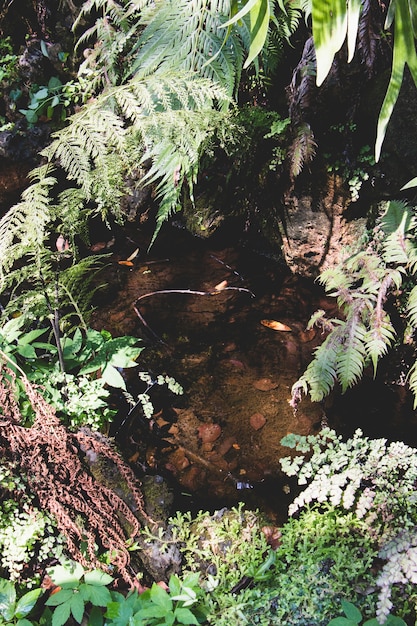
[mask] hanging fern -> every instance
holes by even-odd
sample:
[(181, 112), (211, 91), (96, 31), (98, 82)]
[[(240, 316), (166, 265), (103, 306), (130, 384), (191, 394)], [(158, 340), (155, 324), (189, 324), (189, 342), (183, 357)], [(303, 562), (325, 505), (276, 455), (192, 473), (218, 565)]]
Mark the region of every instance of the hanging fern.
[[(312, 317), (309, 326), (318, 325), (329, 333), (323, 344), (315, 351), (312, 361), (292, 389), (292, 405), (296, 407), (303, 393), (309, 393), (312, 401), (319, 401), (329, 394), (336, 382), (340, 382), (342, 393), (358, 382), (368, 364), (372, 364), (375, 376), (379, 360), (386, 354), (396, 338), (396, 330), (385, 306), (389, 295), (394, 292), (400, 294), (408, 291), (403, 334), (417, 332), (417, 287), (412, 285), (416, 280), (417, 268), (416, 221), (413, 209), (400, 201), (391, 201), (372, 234), (372, 238), (367, 248), (352, 255), (336, 266), (323, 271), (319, 279), (330, 296), (335, 297), (344, 319), (325, 320), (323, 311), (318, 312)], [(408, 381), (417, 403), (417, 365), (413, 364)]]

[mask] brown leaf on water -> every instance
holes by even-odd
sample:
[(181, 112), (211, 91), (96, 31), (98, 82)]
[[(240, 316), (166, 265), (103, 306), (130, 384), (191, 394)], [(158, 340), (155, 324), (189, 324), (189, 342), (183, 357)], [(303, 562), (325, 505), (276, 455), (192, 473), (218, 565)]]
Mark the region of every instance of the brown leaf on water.
[(265, 319), (260, 322), (263, 326), (264, 326), (271, 329), (271, 330), (283, 332), (291, 332), (292, 330), (290, 327), (283, 323), (275, 320), (269, 320)]
[(254, 387), (258, 390), (266, 392), (270, 391), (277, 388), (279, 384), (279, 383), (268, 378), (264, 378), (253, 382), (253, 387)]
[(132, 254), (127, 258), (127, 261), (131, 261), (137, 256), (139, 252), (139, 248), (136, 248)]
[(220, 291), (225, 289), (228, 285), (228, 284), (227, 280), (223, 280), (214, 287), (215, 292), (216, 291)]
[(250, 417), (250, 423), (251, 427), (255, 430), (260, 430), (266, 423), (266, 419), (263, 414), (262, 414), (258, 412), (253, 414)]

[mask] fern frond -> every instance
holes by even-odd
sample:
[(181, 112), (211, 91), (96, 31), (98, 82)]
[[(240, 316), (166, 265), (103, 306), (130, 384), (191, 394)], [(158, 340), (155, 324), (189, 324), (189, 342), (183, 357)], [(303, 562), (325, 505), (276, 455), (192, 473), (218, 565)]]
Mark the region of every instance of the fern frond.
[(138, 76), (142, 78), (153, 73), (172, 71), (195, 72), (221, 85), (230, 96), (234, 94), (238, 84), (237, 80), (240, 70), (237, 60), (243, 58), (242, 45), (239, 37), (233, 28), (226, 41), (224, 29), (220, 28), (227, 19), (230, 8), (230, 2), (220, 2), (216, 0), (177, 0), (174, 9), (172, 4), (163, 2), (156, 4), (151, 14), (147, 19), (147, 23), (131, 53), (132, 60), (129, 77)]
[[(341, 328), (343, 328), (343, 339), (338, 356), (336, 366), (337, 377), (341, 385), (342, 393), (352, 386), (361, 378), (365, 363), (366, 353), (364, 341), (366, 330), (357, 315), (352, 315)], [(341, 337), (342, 339), (342, 333), (339, 333)]]
[(408, 317), (410, 323), (414, 329), (417, 329), (417, 285), (411, 289), (408, 295), (407, 309)]
[(388, 351), (388, 349), (392, 344), (395, 338), (396, 333), (389, 316), (385, 314), (384, 318), (374, 323), (371, 322), (370, 328), (365, 335), (364, 342), (367, 357), (372, 361), (374, 373), (374, 378), (376, 375), (378, 362)]
[(340, 345), (337, 336), (338, 329), (335, 329), (318, 348), (315, 349), (312, 360), (304, 373), (293, 387), (292, 392), (293, 398), (295, 393), (300, 386), (304, 389), (308, 389), (312, 402), (320, 402), (323, 398), (329, 394), (337, 379), (337, 368), (338, 352)]
[(372, 4), (371, 0), (362, 0), (362, 8), (359, 19), (357, 41), (357, 47), (360, 52), (362, 61), (365, 65), (369, 75), (374, 74), (376, 62), (375, 64), (378, 43), (380, 39), (380, 34), (382, 28), (375, 29), (375, 15), (372, 9)]
[(45, 235), (45, 230), (51, 216), (50, 197), (50, 190), (57, 182), (55, 178), (49, 175), (53, 169), (49, 166), (43, 166), (32, 171), (32, 179), (36, 180), (22, 193), (22, 201), (12, 207), (0, 220), (0, 288), (3, 287), (5, 273), (10, 270), (16, 260), (20, 258), (30, 249), (39, 250), (42, 246)]
[(417, 361), (415, 361), (408, 374), (407, 381), (408, 381), (408, 385), (412, 393), (413, 393), (414, 399), (413, 409), (415, 410), (417, 407)]
[(309, 162), (313, 159), (317, 147), (312, 130), (308, 123), (303, 123), (298, 126), (294, 140), (288, 151), (288, 157), (290, 164), (290, 175), (291, 179), (296, 178), (301, 172), (305, 164)]

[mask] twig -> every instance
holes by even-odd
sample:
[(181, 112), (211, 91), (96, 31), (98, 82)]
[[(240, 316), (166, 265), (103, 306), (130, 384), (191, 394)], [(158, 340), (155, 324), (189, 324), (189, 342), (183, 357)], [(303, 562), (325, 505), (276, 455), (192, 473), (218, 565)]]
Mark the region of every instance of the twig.
[(203, 291), (187, 289), (176, 289), (158, 290), (144, 294), (136, 299), (133, 305), (134, 310), (142, 323), (159, 342), (165, 345), (167, 345), (150, 327), (145, 320), (137, 305), (139, 301), (151, 296), (163, 294), (184, 294), (188, 295), (211, 296), (218, 295), (225, 291), (235, 291), (247, 293), (253, 298), (256, 297), (254, 293), (248, 289), (240, 287), (226, 286), (224, 288), (212, 291)]

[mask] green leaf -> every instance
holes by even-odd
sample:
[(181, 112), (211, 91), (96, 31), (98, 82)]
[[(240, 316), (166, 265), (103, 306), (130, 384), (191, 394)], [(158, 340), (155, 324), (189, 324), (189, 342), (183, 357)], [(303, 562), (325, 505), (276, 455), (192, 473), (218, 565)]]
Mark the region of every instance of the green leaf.
[(357, 622), (351, 620), (345, 617), (341, 616), (340, 617), (334, 618), (328, 622), (327, 626), (357, 626)]
[(15, 611), (15, 616), (20, 619), (28, 615), (35, 605), (40, 596), (43, 594), (43, 590), (40, 588), (34, 589), (28, 592), (21, 597), (17, 603)]
[(16, 598), (16, 592), (15, 587), (13, 583), (9, 581), (4, 579), (0, 579), (0, 613), (2, 617), (6, 620), (10, 620), (14, 617), (14, 613)]
[(247, 0), (242, 9), (238, 12), (230, 19), (226, 22), (221, 25), (221, 28), (224, 28), (230, 26), (235, 23), (242, 19), (245, 15), (249, 13), (252, 8), (256, 7), (257, 4), (261, 4), (261, 0)]
[(81, 623), (84, 614), (85, 608), (85, 604), (82, 597), (80, 593), (74, 593), (71, 599), (70, 603), (70, 607), (71, 613), (76, 622)]
[(60, 79), (58, 77), (54, 76), (50, 78), (48, 84), (48, 89), (51, 91), (58, 88), (62, 87), (62, 83)]
[(99, 607), (95, 606), (93, 606), (90, 612), (88, 619), (88, 626), (102, 626), (103, 624), (103, 616), (102, 612)]
[(45, 605), (52, 606), (57, 606), (69, 602), (72, 597), (74, 593), (74, 589), (61, 589), (55, 593), (48, 598)]
[(84, 574), (84, 569), (81, 564), (72, 561), (64, 566), (60, 565), (52, 567), (47, 570), (48, 574), (56, 585), (60, 586), (67, 585), (76, 584), (81, 579)]
[(401, 190), (404, 190), (417, 186), (417, 177), (415, 177), (412, 179), (403, 186), (402, 185)]
[(185, 608), (177, 608), (174, 613), (174, 615), (178, 622), (182, 624), (194, 624), (198, 626), (198, 621), (195, 616), (189, 609)]
[(97, 586), (107, 585), (113, 582), (114, 578), (105, 572), (100, 570), (96, 569), (89, 572), (86, 572), (84, 576), (85, 583), (89, 585), (99, 585)]
[(126, 385), (124, 380), (120, 372), (111, 365), (107, 365), (102, 372), (102, 377), (105, 382), (109, 385), (116, 388), (126, 389)]
[(270, 5), (269, 0), (259, 0), (250, 11), (249, 15), (250, 19), (250, 28), (251, 40), (247, 58), (243, 66), (245, 70), (254, 60), (262, 50), (266, 40), (269, 28), (270, 14)]
[(153, 584), (150, 591), (150, 597), (153, 603), (161, 607), (168, 612), (172, 610), (173, 605), (171, 599), (165, 589), (154, 583)]
[(335, 54), (339, 51), (343, 44), (347, 33), (348, 20), (346, 0), (312, 0), (312, 22), (313, 36), (316, 53), (317, 67), (317, 73), (316, 82), (318, 87), (322, 84), (331, 68)]
[(377, 128), (377, 136), (375, 146), (375, 162), (378, 162), (380, 156), (382, 144), (384, 140), (388, 123), (399, 95), (403, 79), (405, 65), (407, 64), (416, 85), (417, 85), (417, 58), (408, 0), (395, 0), (395, 7), (394, 30), (394, 45), (391, 75), (389, 83), (379, 116)]
[(16, 626), (33, 626), (33, 622), (25, 618), (21, 619), (18, 619), (17, 623), (16, 621)]
[(31, 343), (36, 339), (45, 333), (48, 329), (44, 328), (46, 329), (36, 329), (28, 332), (22, 335), (19, 340), (19, 344), (22, 345), (26, 345)]
[(346, 617), (357, 624), (359, 624), (362, 620), (362, 615), (358, 608), (353, 604), (350, 602), (343, 600), (341, 602), (343, 612), (345, 613)]
[(52, 618), (52, 626), (64, 626), (67, 622), (70, 616), (71, 611), (70, 606), (70, 602), (57, 606), (53, 613)]
[(44, 56), (48, 58), (49, 58), (48, 48), (46, 42), (43, 40), (41, 40), (40, 45), (41, 51), (43, 55)]
[(179, 577), (175, 575), (171, 575), (170, 579), (169, 580), (169, 586), (170, 592), (172, 596), (176, 596), (180, 594), (182, 586)]
[(88, 585), (88, 600), (94, 605), (104, 607), (111, 601), (111, 596), (110, 592), (108, 588), (104, 586), (92, 585)]
[(359, 23), (360, 14), (362, 6), (361, 0), (349, 0), (347, 10), (347, 18), (348, 54), (348, 62), (351, 62), (354, 56), (356, 46), (356, 42)]
[(26, 359), (35, 359), (37, 356), (36, 351), (32, 345), (22, 345), (18, 344), (16, 348), (16, 352)]
[(32, 97), (36, 100), (43, 100), (47, 98), (49, 94), (47, 87), (41, 87)]

